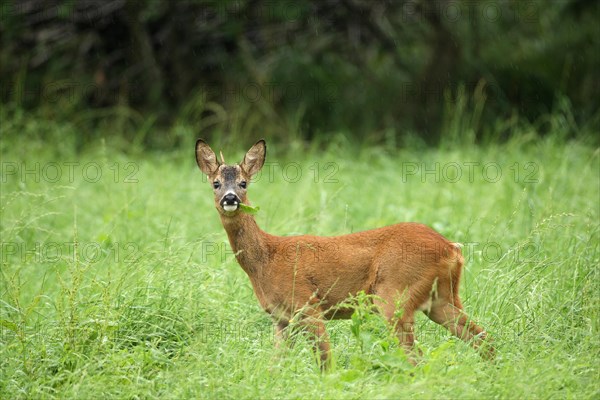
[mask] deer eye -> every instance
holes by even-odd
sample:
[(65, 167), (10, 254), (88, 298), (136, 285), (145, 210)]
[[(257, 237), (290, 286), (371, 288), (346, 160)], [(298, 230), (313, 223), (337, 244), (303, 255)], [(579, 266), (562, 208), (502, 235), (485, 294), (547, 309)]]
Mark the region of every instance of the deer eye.
[(243, 181), (239, 183), (239, 185), (242, 189), (246, 189), (247, 185), (247, 182), (245, 181)]
[(219, 189), (221, 187), (221, 183), (218, 181), (214, 181), (213, 186), (214, 189)]

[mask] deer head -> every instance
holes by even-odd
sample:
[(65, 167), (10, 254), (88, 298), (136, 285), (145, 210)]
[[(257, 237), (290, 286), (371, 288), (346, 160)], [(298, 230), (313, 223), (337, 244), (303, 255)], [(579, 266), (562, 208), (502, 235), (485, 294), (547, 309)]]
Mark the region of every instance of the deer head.
[(214, 151), (202, 139), (198, 139), (196, 143), (196, 161), (201, 171), (208, 176), (209, 182), (213, 188), (215, 205), (220, 214), (224, 216), (229, 217), (236, 215), (240, 209), (239, 203), (247, 204), (247, 189), (253, 176), (260, 171), (264, 163), (266, 155), (266, 144), (264, 140), (260, 140), (254, 144), (246, 154), (240, 164), (227, 165), (221, 154), (221, 161), (218, 161)]

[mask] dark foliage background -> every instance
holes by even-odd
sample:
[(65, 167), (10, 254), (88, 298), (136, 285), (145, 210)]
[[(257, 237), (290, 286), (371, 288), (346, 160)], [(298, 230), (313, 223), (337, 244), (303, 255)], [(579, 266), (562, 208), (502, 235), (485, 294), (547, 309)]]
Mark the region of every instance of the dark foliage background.
[(348, 138), (395, 144), (409, 137), (429, 144), (437, 144), (444, 134), (467, 131), (473, 141), (510, 137), (514, 122), (534, 124), (540, 135), (548, 129), (545, 116), (561, 112), (575, 135), (584, 130), (597, 131), (600, 105), (600, 2), (581, 0), (540, 1), (520, 0), (413, 0), (379, 1), (361, 0), (287, 1), (263, 0), (209, 1), (72, 1), (2, 1), (0, 24), (0, 52), (1, 100), (6, 112), (37, 112), (47, 118), (71, 121), (80, 133), (82, 143), (102, 131), (134, 140), (145, 146), (175, 146), (187, 137), (229, 135), (233, 138), (265, 136), (284, 138), (325, 139), (342, 131)]

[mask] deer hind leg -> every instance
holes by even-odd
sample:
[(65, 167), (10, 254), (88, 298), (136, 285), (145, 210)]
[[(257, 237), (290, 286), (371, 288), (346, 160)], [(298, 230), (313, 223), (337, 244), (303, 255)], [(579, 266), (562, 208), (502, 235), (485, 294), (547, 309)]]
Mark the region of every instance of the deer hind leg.
[(485, 331), (482, 327), (474, 323), (464, 311), (459, 298), (457, 296), (452, 303), (440, 298), (434, 301), (430, 310), (425, 313), (431, 320), (447, 328), (451, 333), (472, 346), (482, 354), (484, 358), (492, 359), (494, 355), (494, 348), (490, 345), (491, 340)]

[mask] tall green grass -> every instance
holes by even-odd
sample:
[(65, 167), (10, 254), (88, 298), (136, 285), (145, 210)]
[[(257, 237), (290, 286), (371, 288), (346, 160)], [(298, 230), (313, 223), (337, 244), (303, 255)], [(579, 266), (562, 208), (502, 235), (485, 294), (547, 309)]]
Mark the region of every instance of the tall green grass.
[[(275, 350), (270, 320), (257, 303), (249, 281), (231, 253), (212, 201), (212, 191), (195, 165), (191, 136), (179, 152), (147, 152), (99, 139), (78, 151), (69, 127), (44, 122), (19, 128), (35, 132), (42, 129), (61, 143), (32, 139), (20, 141), (7, 121), (1, 147), (2, 180), (0, 232), (2, 236), (0, 398), (463, 398), (486, 397), (513, 398), (596, 398), (600, 395), (599, 376), (600, 245), (599, 238), (599, 150), (591, 145), (551, 135), (542, 139), (527, 131), (504, 144), (473, 145), (456, 139), (439, 150), (414, 147), (388, 148), (355, 146), (339, 134), (322, 149), (299, 142), (269, 146), (267, 164), (248, 192), (253, 204), (262, 207), (256, 218), (263, 229), (280, 236), (301, 233), (337, 235), (409, 220), (427, 223), (452, 240), (464, 243), (466, 263), (460, 292), (467, 310), (494, 337), (498, 358), (486, 363), (471, 348), (420, 315), (417, 320), (418, 345), (424, 353), (422, 365), (410, 367), (380, 316), (358, 312), (352, 320), (328, 322), (335, 361), (333, 371), (321, 375), (308, 344), (301, 337), (292, 345)], [(222, 149), (227, 161), (238, 161), (252, 143), (237, 143)]]

